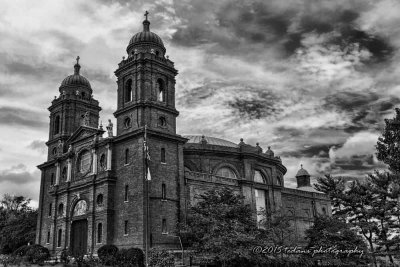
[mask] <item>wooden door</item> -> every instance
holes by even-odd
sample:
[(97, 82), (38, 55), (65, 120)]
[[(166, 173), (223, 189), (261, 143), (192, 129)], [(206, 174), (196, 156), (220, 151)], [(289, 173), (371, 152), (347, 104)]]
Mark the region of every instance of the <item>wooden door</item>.
[(71, 228), (71, 251), (73, 256), (81, 256), (87, 254), (87, 220), (85, 219), (83, 220), (78, 220), (73, 222)]

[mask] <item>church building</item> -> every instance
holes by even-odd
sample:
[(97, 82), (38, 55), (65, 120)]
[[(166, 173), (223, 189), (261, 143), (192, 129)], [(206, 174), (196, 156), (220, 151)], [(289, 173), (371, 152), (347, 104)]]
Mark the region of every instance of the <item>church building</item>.
[(87, 78), (81, 76), (79, 56), (74, 67), (74, 73), (63, 80), (59, 88), (59, 96), (54, 98), (49, 108), (50, 117), (47, 161), (37, 167), (41, 170), (39, 209), (36, 243), (45, 246), (54, 254), (59, 254), (64, 248), (75, 254), (85, 254), (96, 253), (98, 248), (106, 244), (113, 244), (121, 248), (139, 247), (143, 249), (154, 247), (177, 248), (180, 243), (176, 236), (178, 223), (184, 223), (190, 206), (197, 201), (199, 194), (213, 188), (229, 187), (244, 196), (253, 209), (255, 218), (259, 209), (275, 210), (280, 209), (293, 218), (295, 233), (294, 239), (301, 241), (305, 230), (311, 225), (316, 214), (331, 214), (330, 200), (327, 196), (316, 191), (310, 186), (310, 175), (302, 167), (296, 176), (298, 189), (286, 188), (284, 176), (287, 171), (280, 158), (269, 148), (264, 151), (259, 145), (251, 146), (242, 139), (237, 143), (213, 137), (199, 135), (181, 136), (176, 131), (176, 120), (179, 114), (175, 104), (175, 85), (178, 72), (166, 54), (166, 49), (160, 37), (151, 31), (146, 11), (146, 18), (143, 22), (143, 30), (132, 37), (126, 49), (128, 55), (119, 63), (115, 74), (117, 78), (117, 108), (114, 114), (116, 121), (115, 127), (110, 120), (104, 128), (99, 122), (100, 104), (93, 96), (96, 92)]

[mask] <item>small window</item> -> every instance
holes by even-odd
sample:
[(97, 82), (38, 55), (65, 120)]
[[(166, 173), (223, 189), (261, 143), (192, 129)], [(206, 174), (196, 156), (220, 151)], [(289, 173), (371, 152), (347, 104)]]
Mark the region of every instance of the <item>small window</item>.
[(129, 221), (125, 220), (124, 225), (124, 235), (128, 235), (128, 222)]
[(125, 162), (124, 160), (125, 164), (125, 165), (129, 163), (129, 149), (126, 149), (125, 152)]
[(165, 88), (164, 83), (162, 79), (158, 79), (156, 84), (157, 92), (157, 100), (161, 102), (165, 102)]
[(97, 233), (97, 243), (102, 243), (102, 236), (103, 230), (102, 223), (100, 223), (98, 224)]
[(165, 148), (161, 148), (161, 162), (164, 163), (166, 162)]
[(52, 203), (49, 204), (48, 216), (52, 216)]
[(51, 174), (50, 185), (54, 185), (54, 173)]
[(265, 180), (264, 176), (262, 175), (261, 171), (257, 170), (255, 170), (254, 173), (254, 182), (259, 183), (264, 183), (264, 184), (266, 183)]
[(155, 53), (157, 57), (158, 55), (159, 57), (160, 53), (157, 49)]
[(57, 242), (57, 247), (61, 247), (62, 241), (62, 229), (59, 229), (58, 233)]
[(124, 200), (126, 203), (128, 201), (129, 187), (128, 185), (125, 185), (125, 189)]
[(57, 154), (57, 149), (55, 146), (52, 150), (52, 154), (55, 155)]
[(165, 218), (163, 218), (162, 221), (162, 232), (163, 234), (167, 234), (167, 223)]
[(58, 216), (63, 216), (64, 211), (64, 207), (63, 203), (60, 203), (58, 209)]
[(166, 198), (166, 187), (165, 183), (162, 183), (162, 199), (165, 200)]
[(67, 169), (65, 166), (62, 171), (62, 173), (61, 177), (62, 181), (64, 181), (65, 183), (67, 176)]
[(130, 79), (126, 82), (125, 87), (125, 102), (129, 102), (132, 101), (132, 80)]
[(131, 119), (128, 117), (127, 116), (124, 120), (124, 127), (127, 128), (131, 127)]
[(101, 170), (105, 170), (106, 168), (106, 161), (105, 154), (102, 154), (100, 158), (100, 166)]
[(82, 98), (85, 98), (86, 94), (87, 93), (83, 92), (81, 94)]
[(50, 242), (50, 231), (48, 231), (47, 234), (47, 238), (46, 243), (49, 244)]
[(84, 151), (86, 152), (81, 153), (79, 160), (79, 171), (82, 173), (87, 173), (85, 172), (89, 171), (91, 164), (91, 155), (89, 151)]
[(227, 167), (223, 167), (218, 170), (216, 175), (219, 176), (229, 178), (236, 178), (236, 175), (233, 170)]
[(61, 133), (60, 132), (60, 117), (58, 114), (55, 118), (54, 133), (55, 134)]
[(96, 202), (98, 206), (102, 206), (103, 204), (103, 194), (99, 194), (97, 197)]
[(165, 127), (166, 125), (166, 121), (165, 117), (161, 116), (159, 119), (159, 126)]

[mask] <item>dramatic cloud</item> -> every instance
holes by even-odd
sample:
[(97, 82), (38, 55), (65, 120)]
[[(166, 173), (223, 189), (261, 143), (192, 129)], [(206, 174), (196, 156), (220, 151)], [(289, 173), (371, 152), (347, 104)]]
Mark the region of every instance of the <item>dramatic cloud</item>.
[[(81, 57), (82, 73), (91, 83), (94, 96), (103, 108), (100, 119), (104, 124), (112, 115), (116, 108), (116, 79), (113, 73), (126, 52), (126, 47), (133, 34), (141, 30), (144, 10), (150, 10), (151, 29), (163, 39), (169, 56), (179, 71), (176, 81), (176, 106), (180, 113), (177, 121), (178, 133), (204, 134), (229, 139), (237, 144), (242, 137), (247, 144), (259, 143), (265, 149), (270, 146), (287, 167), (286, 185), (295, 186), (294, 177), (301, 163), (314, 176), (330, 173), (335, 175), (363, 177), (371, 170), (385, 168), (376, 159), (374, 145), (383, 128), (383, 119), (393, 116), (393, 109), (400, 104), (400, 37), (399, 18), (400, 2), (389, 0), (372, 1), (322, 0), (274, 0), (168, 1), (91, 1), (75, 0), (64, 2), (47, 0), (35, 1), (19, 0), (1, 3), (0, 20), (0, 142), (1, 189), (5, 191), (23, 192), (33, 197), (37, 196), (40, 175), (35, 166), (46, 160), (45, 142), (48, 135), (48, 109), (53, 98), (59, 94), (59, 87), (63, 79), (72, 73), (76, 55)], [(22, 162), (21, 168), (14, 167), (16, 162)]]

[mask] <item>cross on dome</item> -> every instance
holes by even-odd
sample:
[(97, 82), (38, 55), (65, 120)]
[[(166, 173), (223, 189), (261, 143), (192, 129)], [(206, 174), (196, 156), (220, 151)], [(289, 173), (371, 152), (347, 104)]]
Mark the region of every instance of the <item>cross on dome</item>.
[(76, 59), (77, 63), (78, 65), (79, 63), (79, 61), (80, 57), (78, 55)]
[(148, 20), (148, 16), (149, 12), (146, 10), (144, 14), (144, 15), (146, 18), (146, 20)]

